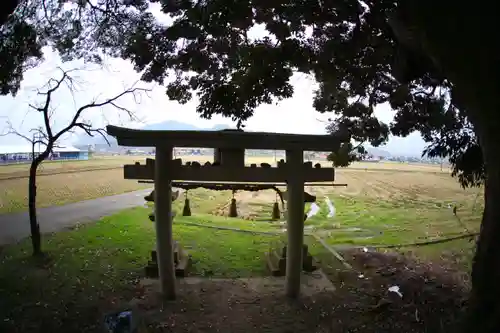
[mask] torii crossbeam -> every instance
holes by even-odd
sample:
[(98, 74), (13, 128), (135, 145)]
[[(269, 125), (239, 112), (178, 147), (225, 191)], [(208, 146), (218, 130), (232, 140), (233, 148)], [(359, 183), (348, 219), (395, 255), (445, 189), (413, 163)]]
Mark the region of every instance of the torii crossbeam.
[[(313, 168), (311, 163), (304, 163), (304, 151), (336, 151), (340, 146), (340, 142), (330, 135), (305, 135), (233, 131), (160, 131), (138, 130), (112, 126), (107, 126), (107, 133), (116, 138), (119, 145), (137, 147), (156, 147), (156, 157), (154, 161), (150, 160), (146, 165), (127, 165), (124, 170), (127, 179), (155, 180), (155, 208), (157, 251), (160, 283), (163, 296), (168, 299), (175, 299), (176, 294), (173, 252), (171, 205), (172, 181), (249, 182), (272, 183), (283, 182), (287, 183), (288, 205), (287, 236), (288, 240), (285, 291), (290, 298), (296, 298), (300, 292), (304, 230), (304, 183), (309, 182), (334, 181), (334, 168)], [(173, 147), (215, 148), (214, 164), (208, 166), (192, 165), (182, 165), (181, 160), (173, 160)], [(286, 151), (286, 161), (278, 163), (278, 167), (246, 167), (244, 163), (245, 149), (270, 149)]]

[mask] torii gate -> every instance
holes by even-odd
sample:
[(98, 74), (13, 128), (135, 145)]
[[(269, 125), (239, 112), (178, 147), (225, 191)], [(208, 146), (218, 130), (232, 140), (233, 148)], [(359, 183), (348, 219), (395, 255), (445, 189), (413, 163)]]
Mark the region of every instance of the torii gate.
[[(286, 183), (288, 196), (287, 209), (287, 256), (285, 288), (286, 295), (292, 298), (298, 297), (300, 290), (300, 279), (302, 271), (302, 262), (304, 230), (304, 182), (334, 181), (334, 168), (312, 167), (312, 163), (304, 163), (304, 151), (336, 151), (341, 143), (330, 135), (306, 135), (234, 131), (158, 131), (130, 129), (114, 126), (107, 126), (107, 133), (116, 138), (119, 145), (134, 147), (156, 147), (155, 163), (128, 165), (124, 166), (125, 179), (152, 179), (155, 183), (155, 218), (159, 275), (162, 294), (167, 299), (175, 299), (176, 294), (172, 231), (171, 205), (172, 180), (189, 180), (216, 183), (233, 182)], [(195, 165), (182, 165), (181, 159), (173, 160), (173, 147), (186, 147), (215, 148), (216, 165), (203, 166)], [(286, 151), (286, 163), (278, 163), (278, 167), (246, 167), (244, 163), (245, 149), (270, 149)]]

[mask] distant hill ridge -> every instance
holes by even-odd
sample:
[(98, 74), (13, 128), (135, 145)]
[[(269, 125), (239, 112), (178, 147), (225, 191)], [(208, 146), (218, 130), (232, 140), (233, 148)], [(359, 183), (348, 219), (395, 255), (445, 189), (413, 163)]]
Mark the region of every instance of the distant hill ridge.
[[(151, 124), (146, 125), (140, 128), (146, 130), (181, 130), (204, 131), (208, 131), (221, 130), (225, 129), (230, 128), (230, 126), (222, 124), (216, 125), (210, 128), (200, 128), (194, 125), (186, 123), (176, 121), (172, 120)], [(73, 143), (80, 146), (85, 145), (93, 145), (106, 144), (106, 142), (103, 138), (99, 136), (91, 137), (85, 134), (80, 134)], [(116, 145), (116, 140), (110, 136), (106, 136), (109, 141), (112, 145)]]
[(373, 156), (376, 157), (380, 157), (387, 158), (392, 156), (391, 153), (385, 150), (379, 148), (367, 146), (365, 144), (365, 148), (368, 154)]
[[(221, 130), (231, 128), (230, 126), (223, 124), (217, 124), (210, 128), (201, 128), (194, 125), (173, 120), (169, 120), (167, 121), (151, 124), (146, 125), (140, 128), (146, 130), (190, 130), (194, 131)], [(103, 138), (99, 136), (91, 137), (85, 134), (80, 134), (77, 138), (73, 143), (74, 145), (79, 147), (91, 145), (103, 145), (107, 146), (106, 142)], [(391, 156), (390, 152), (377, 148), (368, 146), (366, 149), (369, 154), (378, 157), (384, 157), (386, 158)], [(110, 136), (106, 136), (112, 146), (116, 146), (117, 144), (115, 139)]]

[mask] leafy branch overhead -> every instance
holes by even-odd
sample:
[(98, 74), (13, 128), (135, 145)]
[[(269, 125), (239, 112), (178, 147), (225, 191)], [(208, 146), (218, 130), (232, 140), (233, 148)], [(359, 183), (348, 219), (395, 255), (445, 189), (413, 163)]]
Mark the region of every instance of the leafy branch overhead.
[[(364, 7), (357, 2), (343, 0), (329, 7), (318, 1), (293, 1), (285, 2), (216, 0), (208, 2), (166, 2), (161, 9), (175, 19), (170, 27), (162, 27), (152, 22), (145, 23), (144, 28), (134, 33), (122, 55), (133, 61), (139, 70), (144, 70), (144, 80), (155, 80), (162, 83), (169, 69), (175, 70), (175, 80), (167, 85), (167, 93), (170, 98), (185, 103), (197, 92), (200, 102), (198, 112), (209, 119), (213, 114), (221, 114), (243, 122), (252, 115), (257, 105), (293, 96), (290, 76), (296, 71), (312, 74), (319, 83), (313, 102), (316, 111), (335, 113), (335, 122), (327, 129), (333, 134), (342, 138), (346, 143), (343, 150), (336, 152), (338, 165), (345, 165), (353, 159), (348, 141), (367, 142), (377, 146), (387, 141), (390, 134), (404, 136), (418, 130), (430, 145), (426, 152), (431, 157), (449, 156), (463, 185), (475, 185), (483, 179), (482, 159), (470, 159), (466, 157), (480, 150), (470, 125), (462, 111), (457, 108), (451, 95), (452, 85), (430, 61), (397, 42), (389, 20), (390, 15), (396, 8), (393, 1), (365, 2)], [(374, 113), (374, 107), (386, 103), (397, 113), (391, 125), (380, 122)], [(256, 24), (262, 24), (269, 36), (252, 37), (251, 29)]]
[[(36, 41), (41, 45), (52, 45), (65, 59), (82, 58), (98, 61), (103, 54), (129, 59), (145, 81), (166, 82), (167, 97), (184, 104), (196, 95), (199, 99), (197, 110), (202, 117), (209, 118), (216, 114), (226, 116), (241, 124), (251, 117), (256, 107), (293, 96), (294, 91), (289, 79), (295, 71), (313, 75), (319, 84), (312, 102), (315, 109), (323, 113), (333, 113), (333, 122), (327, 128), (331, 134), (341, 137), (346, 143), (344, 152), (350, 151), (348, 141), (367, 142), (375, 146), (385, 143), (391, 135), (404, 136), (419, 130), (429, 146), (425, 152), (430, 157), (449, 157), (463, 186), (480, 184), (484, 176), (482, 160), (476, 157), (481, 151), (470, 123), (454, 99), (453, 86), (436, 66), (428, 58), (400, 43), (402, 33), (394, 19), (398, 2), (385, 0), (360, 2), (347, 0), (335, 1), (289, 1), (263, 0), (160, 1), (162, 12), (171, 18), (168, 25), (159, 22), (147, 7), (156, 1), (139, 0), (131, 1), (102, 0), (98, 1), (82, 1), (72, 7), (59, 7), (60, 0), (43, 1), (44, 6), (28, 1), (37, 11), (40, 24), (23, 34), (25, 42), (19, 45), (32, 45), (32, 34), (43, 37)], [(22, 71), (13, 71), (19, 63), (13, 63), (0, 73), (0, 82), (3, 94), (17, 91), (20, 82), (10, 78), (22, 78)], [(387, 104), (395, 111), (395, 119), (390, 125), (379, 121), (374, 112), (375, 106)], [(337, 151), (337, 165), (346, 165), (356, 157)], [(37, 57), (37, 48), (26, 48), (19, 61), (25, 64), (25, 59)], [(0, 57), (12, 49), (5, 43), (0, 42)], [(21, 22), (32, 22), (18, 16), (14, 17)], [(14, 39), (12, 32), (7, 34), (8, 39)], [(11, 26), (18, 22), (12, 18)]]

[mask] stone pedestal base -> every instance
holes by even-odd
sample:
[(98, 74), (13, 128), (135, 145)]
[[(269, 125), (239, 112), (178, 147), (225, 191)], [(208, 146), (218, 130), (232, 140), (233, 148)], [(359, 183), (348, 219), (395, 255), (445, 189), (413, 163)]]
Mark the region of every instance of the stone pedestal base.
[[(174, 257), (175, 273), (177, 277), (186, 277), (189, 268), (191, 263), (191, 259), (188, 253), (183, 249), (179, 245), (175, 240), (174, 242)], [(151, 278), (157, 278), (159, 277), (157, 257), (156, 249), (151, 250), (151, 259), (148, 264), (145, 268), (145, 273), (146, 277)]]
[[(267, 255), (267, 265), (270, 271), (273, 276), (286, 276), (286, 261), (287, 245), (281, 247), (271, 248)], [(311, 254), (308, 251), (308, 247), (305, 243), (303, 246), (302, 263), (302, 267), (303, 271), (308, 272), (313, 272), (319, 268), (315, 265), (315, 261)]]

